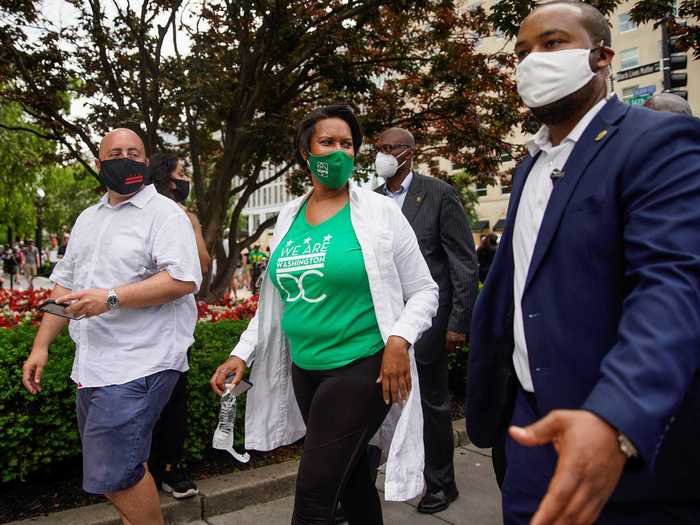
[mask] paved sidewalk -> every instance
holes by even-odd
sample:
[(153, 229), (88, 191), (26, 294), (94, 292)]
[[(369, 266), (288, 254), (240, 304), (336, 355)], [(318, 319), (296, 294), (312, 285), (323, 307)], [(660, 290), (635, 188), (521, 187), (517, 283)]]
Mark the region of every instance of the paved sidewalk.
[[(455, 448), (455, 467), (460, 496), (446, 511), (431, 516), (419, 514), (416, 510), (417, 500), (405, 503), (384, 502), (384, 524), (389, 525), (399, 524), (404, 525), (443, 525), (447, 524), (460, 525), (497, 525), (502, 523), (500, 504), (500, 493), (496, 484), (488, 451), (469, 446)], [(293, 502), (293, 495), (264, 504), (247, 507), (239, 511), (208, 518), (204, 521), (194, 522), (199, 525), (289, 525)], [(377, 486), (381, 487), (383, 481), (380, 476)]]
[[(161, 508), (171, 524), (190, 525), (289, 525), (293, 505), (293, 494), (298, 466), (298, 459), (197, 481), (201, 493), (194, 498), (178, 501), (161, 492)], [(458, 524), (495, 525), (501, 523), (500, 496), (493, 475), (489, 451), (476, 448), (469, 444), (463, 419), (453, 422), (454, 442), (458, 446), (455, 450), (456, 481), (461, 494), (458, 500), (442, 513), (432, 516), (419, 515), (415, 509), (417, 500), (406, 503), (384, 503), (384, 521), (386, 525), (399, 524), (422, 524), (431, 525)], [(115, 510), (108, 502), (67, 510), (12, 523), (7, 525), (122, 525)], [(381, 491), (384, 476), (380, 474), (378, 485)]]

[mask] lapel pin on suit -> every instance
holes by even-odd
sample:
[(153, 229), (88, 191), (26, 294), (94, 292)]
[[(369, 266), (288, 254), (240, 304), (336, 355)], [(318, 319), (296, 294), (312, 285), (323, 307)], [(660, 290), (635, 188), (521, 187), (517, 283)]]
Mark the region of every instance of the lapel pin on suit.
[(607, 130), (603, 129), (605, 130), (601, 130), (596, 136), (594, 140), (596, 141), (594, 142), (600, 142), (607, 134)]
[(418, 196), (416, 197), (416, 201), (419, 205), (422, 202), (423, 198), (422, 196)]
[(561, 179), (563, 179), (565, 175), (565, 172), (559, 169), (555, 169), (551, 172), (550, 177), (553, 183), (555, 183)]

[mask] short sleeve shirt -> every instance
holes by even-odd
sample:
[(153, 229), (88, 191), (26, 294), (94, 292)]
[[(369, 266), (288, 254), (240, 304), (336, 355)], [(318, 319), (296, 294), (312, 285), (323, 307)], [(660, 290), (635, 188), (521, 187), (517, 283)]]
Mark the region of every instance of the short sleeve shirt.
[[(182, 209), (173, 201), (157, 193), (153, 185), (149, 185), (128, 200), (115, 206), (109, 205), (106, 194), (100, 202), (84, 211), (75, 223), (65, 255), (57, 264), (51, 275), (52, 281), (73, 291), (95, 288), (113, 289), (121, 285), (143, 281), (164, 270), (175, 280), (194, 283), (198, 290), (202, 278), (192, 225)], [(121, 309), (70, 323), (69, 332), (77, 347), (71, 378), (80, 385), (90, 387), (120, 384), (167, 369), (187, 371), (186, 350), (192, 343), (197, 314), (194, 296), (190, 294), (165, 304), (137, 309)]]
[(36, 264), (38, 257), (38, 249), (33, 246), (28, 246), (23, 251), (24, 255), (26, 264)]

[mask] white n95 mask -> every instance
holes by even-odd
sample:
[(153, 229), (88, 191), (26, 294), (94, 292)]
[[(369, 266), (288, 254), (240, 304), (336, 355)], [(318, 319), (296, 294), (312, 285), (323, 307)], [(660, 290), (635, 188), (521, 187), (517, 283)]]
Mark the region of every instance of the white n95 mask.
[(587, 84), (596, 75), (591, 69), (589, 61), (590, 49), (568, 49), (552, 52), (532, 52), (516, 67), (516, 79), (518, 92), (526, 106), (530, 108), (539, 108), (560, 100), (577, 91)]
[[(406, 160), (400, 164), (395, 156), (381, 152), (378, 152), (375, 160), (375, 170), (379, 176), (385, 179), (391, 178), (396, 174), (397, 170), (407, 162)], [(398, 155), (400, 157), (410, 150), (406, 149), (402, 153)]]

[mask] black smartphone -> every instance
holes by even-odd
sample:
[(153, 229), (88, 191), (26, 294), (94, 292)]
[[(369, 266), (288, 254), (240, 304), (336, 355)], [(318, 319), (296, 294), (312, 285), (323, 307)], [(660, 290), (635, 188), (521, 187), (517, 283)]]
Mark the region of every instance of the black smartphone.
[[(251, 382), (243, 378), (238, 385), (236, 385), (232, 391), (235, 396), (241, 395), (249, 390), (253, 385)], [(229, 384), (235, 376), (231, 375), (226, 378), (225, 382), (225, 386)]]
[(77, 316), (65, 312), (67, 305), (56, 303), (54, 300), (50, 299), (40, 305), (38, 309), (42, 312), (51, 314), (63, 317), (72, 320), (80, 320), (86, 317), (85, 315)]

